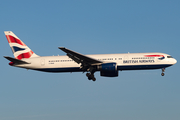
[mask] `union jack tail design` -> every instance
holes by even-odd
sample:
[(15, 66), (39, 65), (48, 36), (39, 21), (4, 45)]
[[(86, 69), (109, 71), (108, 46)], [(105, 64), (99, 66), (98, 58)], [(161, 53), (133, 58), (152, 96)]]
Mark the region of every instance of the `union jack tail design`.
[(27, 46), (11, 31), (6, 31), (4, 32), (6, 36), (6, 37), (11, 48), (15, 58), (20, 60), (25, 58), (40, 57), (37, 55)]

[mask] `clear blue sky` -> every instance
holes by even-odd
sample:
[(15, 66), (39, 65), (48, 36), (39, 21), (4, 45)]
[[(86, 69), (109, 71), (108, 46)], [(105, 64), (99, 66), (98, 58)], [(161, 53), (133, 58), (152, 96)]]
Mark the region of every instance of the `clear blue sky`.
[(1, 58), (0, 81), (0, 120), (180, 120), (180, 81), (179, 62), (175, 65), (166, 69), (165, 76), (161, 76), (161, 70), (133, 71), (124, 71), (120, 72), (119, 77), (113, 78), (100, 77), (99, 72), (95, 73), (97, 80), (96, 82), (88, 81), (84, 73), (47, 73), (12, 67), (8, 65), (8, 61), (2, 56), (13, 56), (3, 31), (12, 31), (27, 45), (37, 54), (41, 56), (62, 55), (66, 55), (57, 47), (65, 47), (84, 54), (96, 54), (138, 52), (163, 52), (171, 55), (179, 61), (180, 57), (180, 0), (174, 0), (122, 0), (68, 0), (64, 1), (58, 0), (33, 0), (29, 1), (21, 0), (2, 0), (0, 6), (0, 54)]

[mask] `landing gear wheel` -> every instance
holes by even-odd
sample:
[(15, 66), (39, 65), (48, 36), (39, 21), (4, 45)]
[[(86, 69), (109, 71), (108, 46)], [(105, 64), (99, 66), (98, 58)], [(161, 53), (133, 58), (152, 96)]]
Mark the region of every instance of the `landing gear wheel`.
[(162, 68), (162, 72), (161, 75), (164, 76), (165, 74), (164, 75), (165, 69), (166, 68)]
[(86, 73), (86, 75), (88, 78), (91, 74), (90, 73)]
[(92, 78), (93, 81), (97, 81), (96, 80), (95, 76), (94, 78)]
[(163, 76), (166, 74), (162, 73), (160, 74)]
[(96, 81), (96, 77), (95, 79), (94, 74), (88, 73), (86, 73), (86, 75), (88, 78), (88, 80), (91, 80)]

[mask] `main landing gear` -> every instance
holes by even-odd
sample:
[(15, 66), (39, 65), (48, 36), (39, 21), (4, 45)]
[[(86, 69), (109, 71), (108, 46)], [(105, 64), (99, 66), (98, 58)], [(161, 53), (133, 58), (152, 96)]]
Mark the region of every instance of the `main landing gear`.
[(86, 75), (90, 81), (91, 80), (96, 81), (96, 77), (95, 79), (94, 74), (90, 73), (86, 73)]
[(164, 76), (165, 74), (164, 75), (165, 69), (166, 68), (162, 68), (162, 72), (161, 75)]
[(88, 69), (86, 70), (90, 72), (91, 73), (86, 73), (86, 77), (87, 76), (89, 80), (96, 81), (96, 77), (95, 79), (94, 74), (96, 70), (96, 68), (92, 66)]

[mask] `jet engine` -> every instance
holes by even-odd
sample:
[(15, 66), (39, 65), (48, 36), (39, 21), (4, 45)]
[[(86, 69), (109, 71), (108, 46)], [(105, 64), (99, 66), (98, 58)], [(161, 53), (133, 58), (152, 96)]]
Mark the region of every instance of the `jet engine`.
[(117, 77), (118, 75), (117, 64), (115, 63), (104, 63), (98, 66), (98, 70), (100, 71), (100, 75), (102, 76), (109, 77)]

